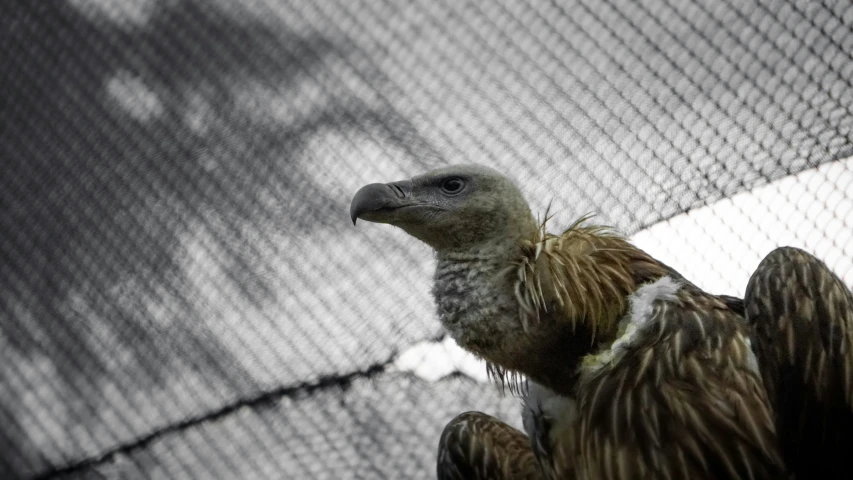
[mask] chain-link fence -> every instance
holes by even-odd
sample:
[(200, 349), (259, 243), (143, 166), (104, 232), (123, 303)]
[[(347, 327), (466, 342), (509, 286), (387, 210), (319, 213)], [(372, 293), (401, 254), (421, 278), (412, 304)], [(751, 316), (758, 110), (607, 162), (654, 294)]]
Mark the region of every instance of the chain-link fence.
[(365, 224), (353, 229), (347, 215), (350, 196), (364, 183), (402, 179), (443, 164), (476, 161), (514, 175), (539, 213), (553, 199), (555, 229), (587, 211), (633, 237), (637, 243), (714, 293), (740, 294), (757, 261), (778, 243), (802, 246), (824, 258), (849, 284), (853, 279), (853, 136), (853, 7), (848, 1), (718, 0), (528, 0), (524, 1), (390, 0), (6, 0), (0, 3), (0, 228), (0, 478), (433, 478), (437, 438), (446, 421), (464, 410), (484, 410), (519, 425), (519, 402), (483, 381), (481, 367), (444, 342), (429, 296), (431, 252), (399, 231)]

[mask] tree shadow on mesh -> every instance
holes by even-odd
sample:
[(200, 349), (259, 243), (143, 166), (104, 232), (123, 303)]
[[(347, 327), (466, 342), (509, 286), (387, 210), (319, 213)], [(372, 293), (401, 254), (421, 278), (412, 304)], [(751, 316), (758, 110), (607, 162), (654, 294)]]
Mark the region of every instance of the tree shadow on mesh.
[[(84, 400), (101, 394), (94, 388), (116, 369), (107, 364), (122, 351), (131, 355), (120, 362), (140, 392), (164, 382), (176, 357), (205, 377), (222, 380), (228, 393), (238, 395), (256, 387), (249, 374), (234, 361), (231, 351), (204, 331), (204, 321), (179, 266), (181, 236), (198, 223), (218, 236), (240, 236), (239, 225), (229, 219), (277, 222), (293, 231), (308, 231), (323, 225), (328, 210), (346, 210), (306, 173), (300, 154), (308, 139), (321, 129), (354, 130), (378, 136), (413, 155), (435, 154), (409, 123), (386, 104), (368, 106), (356, 98), (338, 99), (285, 125), (240, 114), (233, 88), (238, 82), (257, 81), (283, 93), (294, 87), (299, 76), (324, 69), (323, 58), (348, 56), (347, 49), (323, 37), (301, 37), (219, 11), (202, 1), (186, 1), (158, 11), (145, 27), (130, 29), (86, 17), (65, 2), (16, 2), (3, 8), (0, 59), (7, 67), (0, 80), (4, 98), (0, 104), (0, 229), (0, 307), (2, 340), (23, 358), (47, 358), (66, 393)], [(19, 406), (14, 398), (0, 397), (5, 420), (0, 443), (18, 446), (1, 449), (0, 470), (17, 477), (48, 467), (57, 456), (43, 454), (47, 441), (31, 441), (37, 428), (41, 437), (61, 437), (65, 432), (49, 426), (23, 425), (11, 416)], [(222, 241), (217, 252), (242, 297), (260, 303), (273, 294), (267, 280), (252, 267), (244, 250)], [(311, 198), (315, 216), (296, 211), (291, 217), (272, 217), (260, 207), (258, 192), (275, 191), (281, 200)], [(0, 370), (0, 378), (36, 392), (43, 378), (8, 361)], [(201, 101), (211, 122), (199, 129), (185, 115)], [(147, 304), (164, 304), (166, 322), (155, 322)], [(202, 212), (215, 211), (226, 222), (211, 225)], [(96, 420), (99, 412), (91, 410), (92, 419), (71, 419), (76, 423)], [(363, 81), (382, 84), (378, 74)]]

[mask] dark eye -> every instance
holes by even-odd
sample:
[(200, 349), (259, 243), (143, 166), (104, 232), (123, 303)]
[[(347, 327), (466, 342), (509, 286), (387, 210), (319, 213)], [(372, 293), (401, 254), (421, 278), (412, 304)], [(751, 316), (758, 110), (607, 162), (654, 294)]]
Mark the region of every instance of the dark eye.
[(463, 179), (456, 177), (455, 177), (444, 180), (441, 185), (441, 188), (444, 193), (451, 194), (455, 194), (460, 192), (465, 188), (465, 183)]

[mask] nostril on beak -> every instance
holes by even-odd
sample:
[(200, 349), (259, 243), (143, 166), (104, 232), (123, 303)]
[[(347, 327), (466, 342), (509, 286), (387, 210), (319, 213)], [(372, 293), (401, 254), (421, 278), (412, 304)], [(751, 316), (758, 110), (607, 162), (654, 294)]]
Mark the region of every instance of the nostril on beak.
[(411, 194), (412, 188), (411, 181), (403, 181), (393, 182), (386, 184), (393, 191), (397, 198), (401, 199), (406, 198)]

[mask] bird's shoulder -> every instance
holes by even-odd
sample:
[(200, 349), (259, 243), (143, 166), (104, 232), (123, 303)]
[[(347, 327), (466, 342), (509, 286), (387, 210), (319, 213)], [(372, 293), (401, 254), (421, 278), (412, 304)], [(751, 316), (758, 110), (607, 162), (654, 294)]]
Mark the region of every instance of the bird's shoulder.
[(853, 292), (825, 263), (806, 251), (793, 247), (778, 247), (766, 255), (751, 276), (745, 293), (746, 317), (765, 387), (775, 412), (777, 432), (783, 452), (793, 473), (799, 477), (807, 473), (825, 478), (847, 478), (849, 469), (847, 454), (853, 435)]

